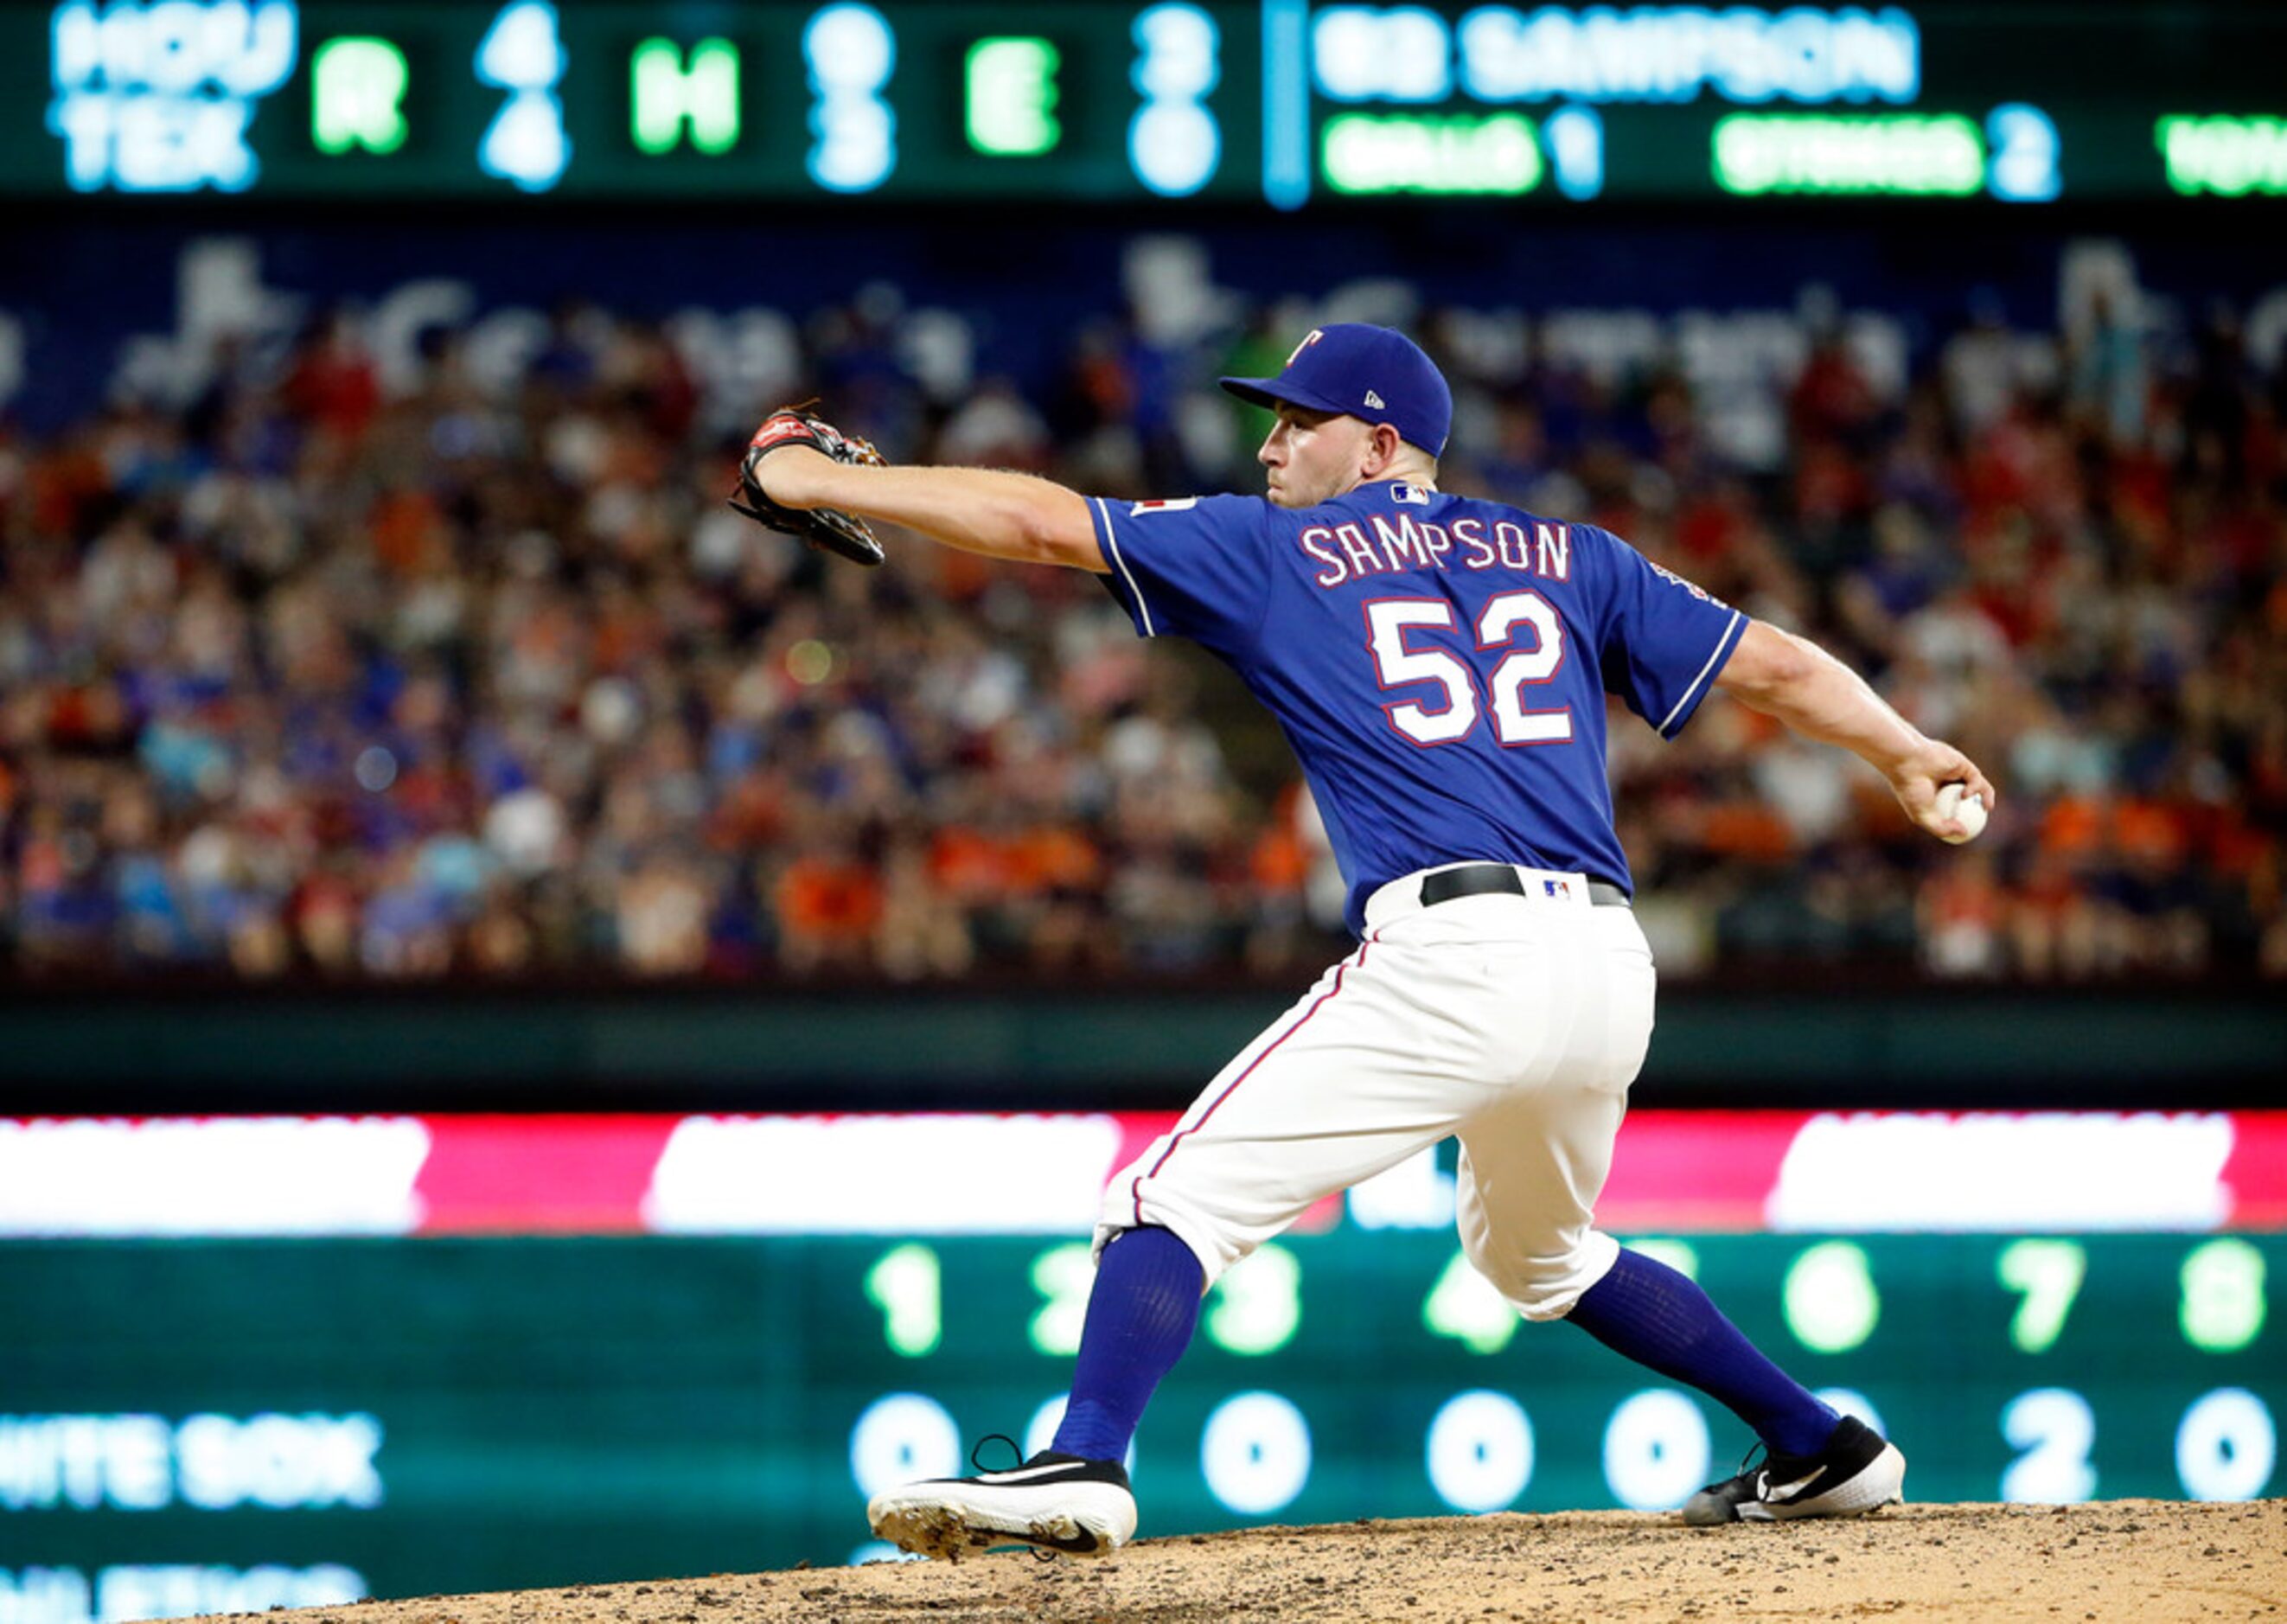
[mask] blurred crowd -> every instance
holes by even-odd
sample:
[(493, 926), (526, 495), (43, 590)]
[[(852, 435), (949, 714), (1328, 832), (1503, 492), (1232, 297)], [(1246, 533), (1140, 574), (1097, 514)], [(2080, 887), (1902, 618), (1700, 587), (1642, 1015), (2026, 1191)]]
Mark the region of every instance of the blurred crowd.
[[(1227, 678), (1191, 652), (1145, 646), (1095, 581), (906, 544), (876, 573), (825, 562), (722, 506), (756, 400), (708, 376), (689, 333), (567, 304), (503, 373), (441, 330), (392, 378), (352, 312), (328, 313), (281, 353), (222, 349), (183, 399), (133, 396), (56, 435), (0, 431), (0, 962), (24, 974), (219, 973), (246, 980), (1296, 974), (1338, 950), (1340, 884), (1289, 757)], [(1822, 639), (1925, 728), (1963, 745), (2002, 787), (1992, 828), (1960, 850), (1911, 833), (1877, 777), (1841, 753), (1792, 744), (1742, 706), (1712, 703), (1674, 744), (1617, 716), (1613, 776), (1644, 921), (1672, 977), (1767, 962), (1914, 965), (1938, 975), (2071, 980), (2287, 970), (2287, 369), (2259, 368), (2226, 314), (2171, 330), (2103, 304), (2073, 332), (2026, 332), (1984, 311), (1891, 365), (1813, 308), (1796, 320), (1791, 364), (1718, 390), (1673, 351), (1617, 368), (1586, 364), (1531, 319), (1430, 311), (1413, 323), (1457, 384), (1457, 431), (1442, 483), (1604, 525), (1748, 612)], [(1276, 370), (1300, 312), (1256, 310), (1178, 342), (1118, 313), (1073, 334), (1052, 376), (1029, 388), (944, 365), (944, 322), (879, 289), (793, 326), (786, 379), (898, 458), (1032, 468), (1107, 495), (1261, 488), (1248, 458), (1263, 423), (1213, 390), (1217, 372)], [(1762, 453), (1741, 452), (1745, 422), (1776, 425)]]

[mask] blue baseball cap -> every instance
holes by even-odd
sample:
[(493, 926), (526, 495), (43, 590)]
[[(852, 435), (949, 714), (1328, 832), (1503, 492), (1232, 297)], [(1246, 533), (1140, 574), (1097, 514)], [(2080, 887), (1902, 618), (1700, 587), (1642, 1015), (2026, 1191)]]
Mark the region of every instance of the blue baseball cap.
[(1277, 378), (1222, 377), (1221, 387), (1241, 399), (1272, 410), (1280, 402), (1394, 426), (1404, 440), (1441, 456), (1450, 432), (1452, 411), (1451, 390), (1434, 362), (1412, 339), (1393, 329), (1363, 323), (1334, 323), (1313, 329), (1294, 350)]

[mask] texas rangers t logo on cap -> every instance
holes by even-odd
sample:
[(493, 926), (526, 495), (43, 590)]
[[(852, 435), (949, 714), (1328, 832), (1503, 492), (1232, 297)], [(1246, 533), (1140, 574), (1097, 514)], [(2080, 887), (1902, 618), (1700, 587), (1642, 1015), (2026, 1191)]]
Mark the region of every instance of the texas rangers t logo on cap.
[(1221, 378), (1224, 390), (1272, 411), (1281, 404), (1394, 426), (1405, 440), (1436, 456), (1443, 455), (1452, 424), (1452, 396), (1448, 385), (1432, 360), (1409, 338), (1394, 329), (1360, 323), (1337, 322), (1313, 329), (1297, 345), (1276, 378)]

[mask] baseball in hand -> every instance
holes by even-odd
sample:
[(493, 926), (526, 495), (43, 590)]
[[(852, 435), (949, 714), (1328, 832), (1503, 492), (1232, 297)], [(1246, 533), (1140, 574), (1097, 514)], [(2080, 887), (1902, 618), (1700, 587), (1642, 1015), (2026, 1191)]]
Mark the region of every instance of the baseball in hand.
[(1935, 796), (1935, 809), (1940, 816), (1958, 821), (1965, 832), (1959, 835), (1945, 835), (1941, 836), (1951, 844), (1962, 844), (1975, 838), (1985, 828), (1987, 811), (1982, 796), (1967, 793), (1964, 782), (1950, 782), (1940, 787)]

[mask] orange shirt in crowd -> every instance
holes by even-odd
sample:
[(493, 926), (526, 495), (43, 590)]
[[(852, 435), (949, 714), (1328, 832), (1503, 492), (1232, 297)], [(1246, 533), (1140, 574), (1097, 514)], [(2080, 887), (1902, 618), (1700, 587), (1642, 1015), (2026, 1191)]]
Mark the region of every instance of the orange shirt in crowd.
[(781, 927), (788, 933), (827, 944), (851, 944), (869, 937), (880, 921), (882, 905), (882, 887), (870, 867), (855, 860), (821, 856), (798, 859), (780, 878), (774, 899)]

